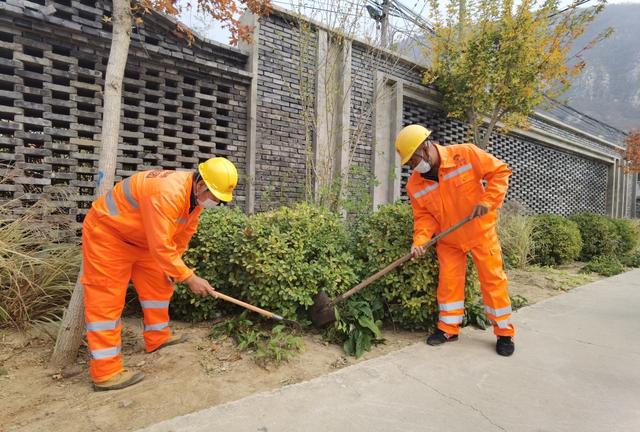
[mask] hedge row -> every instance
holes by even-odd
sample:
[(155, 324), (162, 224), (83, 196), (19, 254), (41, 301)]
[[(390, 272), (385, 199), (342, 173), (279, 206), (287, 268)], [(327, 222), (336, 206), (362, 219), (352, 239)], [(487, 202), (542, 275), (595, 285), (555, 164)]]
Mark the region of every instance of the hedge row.
[[(411, 207), (405, 204), (386, 205), (376, 212), (354, 221), (344, 222), (338, 215), (307, 205), (301, 204), (290, 208), (284, 207), (273, 211), (247, 216), (238, 211), (225, 208), (206, 212), (185, 256), (185, 261), (219, 290), (291, 319), (308, 323), (308, 309), (312, 305), (314, 294), (323, 289), (332, 297), (346, 291), (368, 276), (407, 252), (411, 246), (412, 223)], [(407, 264), (366, 289), (355, 300), (365, 300), (371, 309), (372, 320), (392, 320), (398, 327), (408, 329), (426, 329), (434, 326), (437, 319), (436, 289), (438, 278), (438, 266), (433, 249), (426, 257)], [(178, 285), (172, 304), (172, 317), (192, 321), (211, 319), (228, 312), (233, 307), (211, 298), (194, 298), (186, 287)], [(468, 272), (467, 289), (472, 300), (480, 297), (473, 272)]]

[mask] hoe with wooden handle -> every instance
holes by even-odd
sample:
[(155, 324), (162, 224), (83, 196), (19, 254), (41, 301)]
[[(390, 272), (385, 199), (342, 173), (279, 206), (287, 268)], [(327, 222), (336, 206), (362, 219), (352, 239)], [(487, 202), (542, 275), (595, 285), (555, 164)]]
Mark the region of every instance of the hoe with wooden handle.
[(286, 319), (279, 315), (242, 301), (221, 293), (215, 290), (215, 294), (211, 294), (214, 298), (223, 300), (237, 305), (257, 313), (267, 318), (273, 319), (283, 323), (292, 325), (299, 329), (301, 328), (300, 324), (294, 321)]
[[(310, 309), (310, 315), (313, 325), (318, 328), (322, 328), (336, 320), (335, 311), (335, 305), (349, 298), (398, 267), (409, 261), (412, 257), (411, 252), (394, 261), (383, 269), (372, 275), (348, 291), (331, 300), (324, 291), (318, 292), (314, 298), (314, 303)], [(430, 247), (441, 239), (470, 221), (473, 217), (469, 216), (432, 238), (424, 247)]]

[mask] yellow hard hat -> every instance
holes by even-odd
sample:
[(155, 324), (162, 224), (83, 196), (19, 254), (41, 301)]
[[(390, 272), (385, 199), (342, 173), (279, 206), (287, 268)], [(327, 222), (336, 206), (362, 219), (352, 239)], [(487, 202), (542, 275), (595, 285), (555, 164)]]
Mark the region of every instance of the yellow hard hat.
[(232, 193), (238, 182), (238, 174), (235, 165), (227, 159), (222, 157), (214, 157), (198, 165), (198, 170), (203, 180), (213, 195), (220, 200), (226, 202), (231, 201), (233, 197)]
[(396, 149), (401, 158), (401, 164), (404, 165), (408, 163), (412, 156), (418, 148), (430, 135), (431, 131), (420, 125), (414, 124), (404, 127), (398, 134), (395, 143)]

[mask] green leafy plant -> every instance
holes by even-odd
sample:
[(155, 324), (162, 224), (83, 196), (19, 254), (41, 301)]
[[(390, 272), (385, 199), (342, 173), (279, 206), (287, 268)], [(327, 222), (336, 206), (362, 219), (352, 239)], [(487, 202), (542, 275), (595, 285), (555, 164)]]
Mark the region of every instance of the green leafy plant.
[(632, 268), (639, 268), (640, 266), (640, 250), (637, 250), (632, 253), (626, 255), (621, 258), (621, 262), (624, 266)]
[(558, 265), (575, 260), (579, 255), (583, 247), (582, 237), (577, 224), (573, 221), (558, 215), (542, 215), (534, 217), (534, 227), (532, 235), (533, 245), (533, 263), (547, 266)]
[(604, 276), (613, 276), (624, 272), (624, 267), (617, 257), (610, 255), (600, 255), (595, 257), (585, 266), (581, 270), (581, 272), (586, 273), (597, 273)]
[(614, 255), (617, 251), (619, 247), (620, 239), (616, 225), (612, 220), (606, 217), (594, 214), (586, 213), (575, 215), (569, 219), (577, 223), (583, 243), (580, 255), (580, 260), (584, 261), (588, 261), (592, 258), (601, 255)]
[(617, 256), (622, 257), (627, 255), (637, 248), (640, 238), (640, 234), (637, 222), (629, 219), (611, 219), (617, 230), (619, 241), (615, 252)]
[[(236, 271), (230, 262), (230, 257), (235, 253), (238, 242), (247, 223), (247, 216), (237, 209), (223, 207), (204, 212), (200, 220), (198, 229), (191, 241), (190, 246), (184, 257), (185, 263), (195, 270), (196, 274), (208, 280), (217, 290), (233, 296), (238, 296), (242, 293), (238, 286), (231, 283), (231, 274)], [(194, 322), (201, 321), (218, 317), (222, 314), (235, 310), (230, 304), (210, 297), (199, 297), (194, 295), (186, 285), (177, 284), (171, 303), (171, 309), (172, 317)]]
[(287, 362), (297, 354), (304, 351), (304, 342), (302, 337), (296, 335), (288, 328), (283, 325), (277, 325), (268, 330), (264, 330), (252, 321), (246, 318), (246, 312), (213, 326), (209, 336), (218, 339), (229, 337), (233, 339), (238, 349), (242, 351), (254, 351), (254, 361), (263, 368), (271, 364), (278, 366), (283, 362)]
[(313, 304), (313, 296), (322, 289), (332, 297), (355, 284), (357, 264), (349, 249), (349, 241), (345, 227), (338, 216), (328, 211), (304, 204), (300, 204), (290, 208), (285, 207), (250, 217), (235, 250), (230, 255), (229, 259), (235, 269), (230, 275), (230, 282), (240, 289), (247, 301), (273, 311), (287, 318), (302, 320), (306, 317), (306, 309)]
[(518, 295), (510, 296), (510, 299), (513, 311), (515, 311), (523, 307), (528, 305), (529, 303), (528, 299), (521, 295), (517, 294)]
[[(436, 293), (438, 282), (438, 264), (433, 247), (424, 257), (408, 263), (388, 274), (363, 292), (362, 297), (370, 302), (374, 316), (378, 319), (388, 318), (403, 329), (426, 329), (433, 328), (437, 320), (438, 312)], [(354, 227), (353, 238), (354, 254), (362, 263), (361, 280), (374, 273), (409, 251), (412, 243), (413, 219), (411, 207), (403, 203), (384, 205), (375, 213), (365, 218)], [(466, 283), (467, 289), (477, 293), (478, 288), (473, 286), (474, 272), (468, 267)]]
[(375, 319), (369, 302), (361, 299), (353, 298), (347, 301), (336, 309), (336, 321), (333, 327), (329, 328), (325, 336), (330, 340), (337, 343), (342, 343), (345, 353), (358, 358), (362, 356), (364, 352), (369, 351), (374, 344), (381, 343), (383, 340), (380, 329), (382, 321)]

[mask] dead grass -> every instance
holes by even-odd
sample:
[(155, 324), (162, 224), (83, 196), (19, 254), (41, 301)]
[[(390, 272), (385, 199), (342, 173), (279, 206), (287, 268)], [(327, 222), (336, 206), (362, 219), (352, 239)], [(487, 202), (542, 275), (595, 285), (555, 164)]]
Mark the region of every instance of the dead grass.
[(50, 199), (52, 195), (47, 195), (29, 208), (23, 209), (24, 213), (16, 217), (13, 212), (19, 201), (15, 199), (0, 204), (0, 326), (23, 329), (30, 325), (58, 320), (67, 304), (80, 266), (80, 249), (75, 239), (68, 237), (73, 221), (65, 222), (65, 216), (56, 215), (55, 202)]

